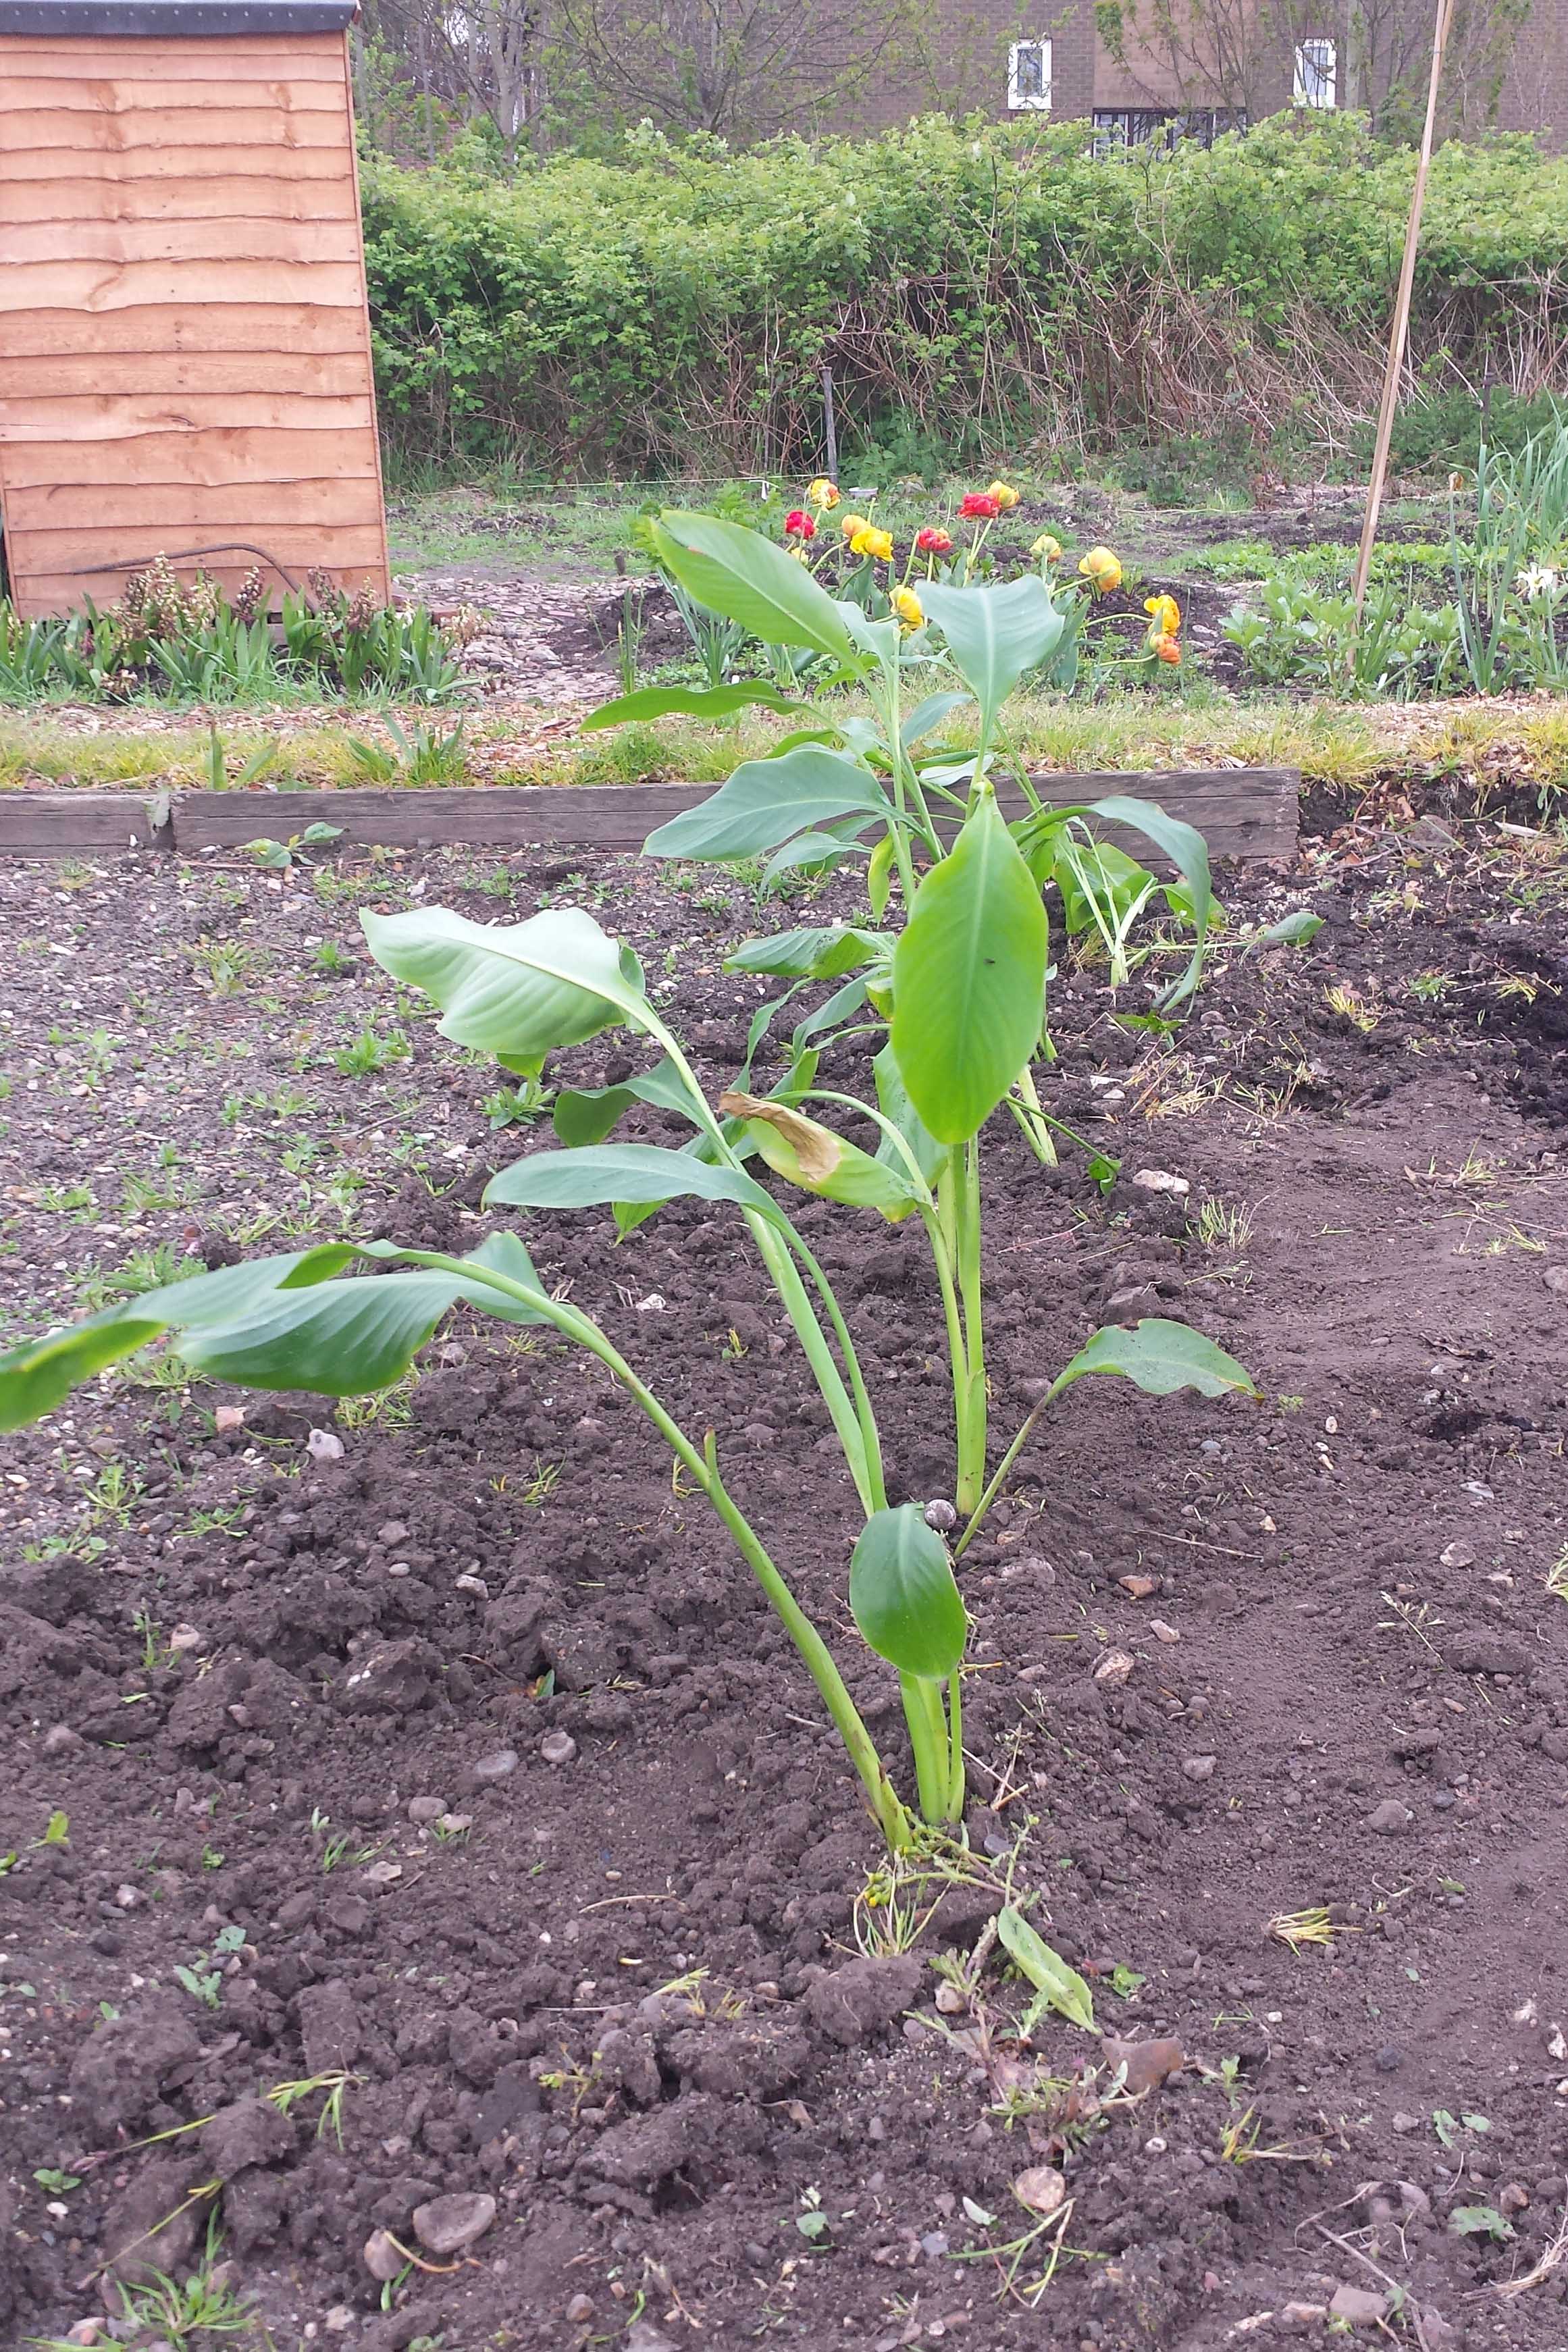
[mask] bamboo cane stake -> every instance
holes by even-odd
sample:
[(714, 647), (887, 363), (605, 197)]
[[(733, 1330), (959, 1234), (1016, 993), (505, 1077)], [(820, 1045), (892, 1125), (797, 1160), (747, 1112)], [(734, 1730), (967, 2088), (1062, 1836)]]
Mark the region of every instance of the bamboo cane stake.
[(1400, 382), (1406, 349), (1415, 268), (1428, 176), (1444, 53), (1455, 0), (1438, 0), (1426, 115), (1408, 219), (1382, 395), (1369, 491), (1354, 579), (1354, 606), (1358, 626), (1364, 604), (1372, 553), (1375, 541)]

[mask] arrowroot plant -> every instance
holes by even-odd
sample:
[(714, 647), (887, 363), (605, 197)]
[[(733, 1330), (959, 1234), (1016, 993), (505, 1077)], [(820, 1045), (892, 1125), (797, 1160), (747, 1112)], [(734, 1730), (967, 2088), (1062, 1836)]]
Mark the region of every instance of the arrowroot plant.
[[(969, 1622), (953, 1567), (1040, 1414), (1088, 1374), (1125, 1377), (1150, 1394), (1256, 1392), (1243, 1366), (1184, 1325), (1158, 1319), (1099, 1331), (1059, 1373), (987, 1481), (981, 1295), (980, 1135), (1040, 1050), (1047, 946), (1037, 856), (1058, 816), (1020, 840), (997, 810), (982, 745), (960, 792), (891, 758), (880, 770), (868, 747), (833, 754), (837, 823), (858, 814), (890, 845), (883, 867), (901, 876), (909, 916), (896, 940), (843, 932), (850, 958), (869, 939), (854, 1006), (829, 1015), (828, 1027), (869, 1001), (889, 1030), (874, 1056), (875, 1103), (816, 1087), (812, 1019), (798, 1024), (781, 1084), (753, 1092), (751, 1067), (773, 1006), (758, 1016), (740, 1079), (712, 1104), (647, 992), (637, 959), (581, 908), (547, 909), (517, 925), (487, 927), (441, 908), (362, 918), (373, 956), (396, 979), (436, 1000), (442, 1034), (537, 1081), (547, 1055), (620, 1027), (658, 1050), (646, 1071), (614, 1087), (558, 1092), (552, 1115), (560, 1148), (532, 1151), (491, 1180), (488, 1207), (563, 1211), (610, 1204), (623, 1234), (679, 1197), (731, 1204), (743, 1222), (824, 1400), (864, 1517), (849, 1562), (849, 1608), (864, 1641), (897, 1672), (914, 1763), (918, 1818), (912, 1818), (824, 1639), (724, 1476), (712, 1433), (689, 1432), (589, 1315), (549, 1288), (517, 1234), (500, 1231), (467, 1256), (346, 1241), (222, 1269), (153, 1291), (0, 1357), (0, 1428), (14, 1429), (54, 1410), (72, 1388), (168, 1332), (190, 1370), (246, 1386), (351, 1397), (399, 1380), (447, 1311), (460, 1305), (512, 1324), (548, 1325), (601, 1362), (634, 1400), (731, 1534), (810, 1671), (891, 1850), (961, 1820), (964, 1783), (961, 1677)], [(952, 1551), (917, 1502), (889, 1505), (875, 1407), (833, 1286), (778, 1196), (751, 1171), (752, 1160), (789, 1186), (865, 1215), (921, 1220), (936, 1265), (953, 1373), (963, 1525)], [(771, 786), (789, 805), (772, 822), (800, 833), (802, 800), (784, 757), (752, 782), (737, 774), (708, 805), (710, 834), (723, 838), (725, 795), (762, 808)], [(679, 1115), (692, 1130), (684, 1148), (605, 1140), (636, 1101)], [(903, 656), (896, 633), (873, 656), (894, 722)], [(815, 644), (816, 610), (800, 619), (770, 614), (771, 642)], [(870, 1150), (799, 1107), (816, 1101), (866, 1124)], [(951, 841), (928, 810), (938, 788), (962, 819)], [(840, 610), (777, 551), (736, 532), (777, 560), (833, 615)], [(810, 969), (823, 977), (850, 968), (816, 953)], [(858, 656), (858, 618), (845, 623), (847, 659)], [(752, 839), (709, 854), (750, 854)], [(946, 625), (951, 647), (968, 617)]]

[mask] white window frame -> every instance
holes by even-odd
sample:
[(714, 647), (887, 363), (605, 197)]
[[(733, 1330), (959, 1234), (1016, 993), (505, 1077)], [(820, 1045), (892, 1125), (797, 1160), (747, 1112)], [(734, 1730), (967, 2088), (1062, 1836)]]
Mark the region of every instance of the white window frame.
[[(1011, 111), (1049, 111), (1051, 108), (1052, 46), (1049, 37), (1015, 42), (1009, 46), (1008, 60), (1007, 107)], [(1024, 91), (1020, 85), (1020, 61), (1029, 53), (1038, 53), (1041, 87), (1040, 91)]]
[(1296, 105), (1317, 110), (1331, 110), (1337, 106), (1337, 44), (1328, 37), (1313, 37), (1299, 43), (1295, 47), (1293, 100)]

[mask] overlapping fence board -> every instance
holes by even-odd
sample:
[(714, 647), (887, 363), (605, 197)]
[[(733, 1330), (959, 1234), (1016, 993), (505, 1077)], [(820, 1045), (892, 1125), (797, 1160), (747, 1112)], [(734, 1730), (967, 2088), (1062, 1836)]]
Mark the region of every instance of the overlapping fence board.
[[(0, 488), (13, 594), (25, 615), (114, 597), (127, 572), (163, 553), (228, 540), (259, 545), (296, 581), (314, 566), (385, 596), (388, 582), (344, 33), (296, 28), (241, 35), (72, 36), (66, 7), (57, 35), (36, 12), (9, 34), (0, 9)], [(251, 559), (224, 557), (206, 567), (232, 588)]]

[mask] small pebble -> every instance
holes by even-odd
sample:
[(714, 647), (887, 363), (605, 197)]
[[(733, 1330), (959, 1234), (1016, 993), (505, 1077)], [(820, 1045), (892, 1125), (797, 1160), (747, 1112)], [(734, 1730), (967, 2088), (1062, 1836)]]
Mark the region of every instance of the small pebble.
[(1368, 1817), (1368, 1827), (1375, 1833), (1386, 1836), (1401, 1835), (1408, 1829), (1412, 1817), (1407, 1808), (1400, 1801), (1390, 1799), (1379, 1803)]
[(408, 1801), (406, 1810), (408, 1820), (416, 1826), (425, 1827), (438, 1820), (447, 1810), (447, 1801), (441, 1797), (416, 1796)]
[(569, 2323), (576, 2325), (585, 2324), (594, 2318), (595, 2308), (592, 2299), (588, 2294), (580, 2292), (572, 2297), (565, 2307), (564, 2317)]
[(1216, 1767), (1216, 1758), (1212, 1755), (1199, 1755), (1184, 1759), (1181, 1769), (1187, 1780), (1196, 1783), (1205, 1782), (1212, 1778)]
[[(472, 1780), (482, 1784), (491, 1784), (508, 1777), (519, 1765), (518, 1752), (508, 1748), (493, 1752), (477, 1760), (470, 1769)], [(548, 1735), (544, 1747), (547, 1760), (552, 1760), (548, 1754), (549, 1739), (564, 1735)]]
[(576, 1758), (577, 1747), (574, 1738), (564, 1731), (557, 1730), (546, 1734), (540, 1743), (540, 1754), (545, 1762), (554, 1767), (561, 1767), (571, 1763)]
[(1449, 1543), (1440, 1554), (1440, 1564), (1451, 1569), (1466, 1568), (1474, 1564), (1477, 1557), (1474, 1548), (1462, 1540), (1456, 1540)]
[(957, 1526), (958, 1515), (954, 1505), (951, 1500), (938, 1497), (927, 1503), (923, 1514), (926, 1525), (935, 1530), (943, 1534), (952, 1530)]
[(310, 1458), (317, 1463), (333, 1462), (342, 1459), (345, 1452), (343, 1442), (335, 1433), (313, 1428), (307, 1433), (306, 1449)]

